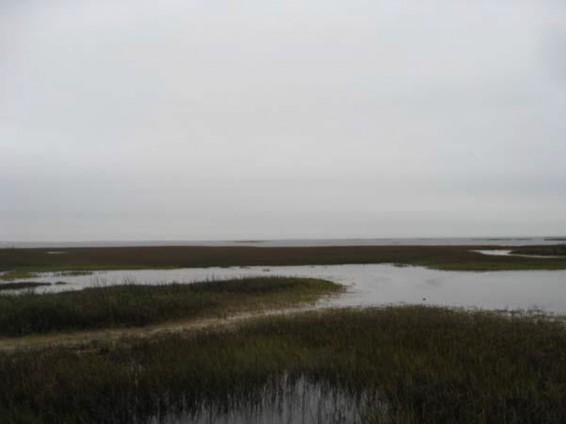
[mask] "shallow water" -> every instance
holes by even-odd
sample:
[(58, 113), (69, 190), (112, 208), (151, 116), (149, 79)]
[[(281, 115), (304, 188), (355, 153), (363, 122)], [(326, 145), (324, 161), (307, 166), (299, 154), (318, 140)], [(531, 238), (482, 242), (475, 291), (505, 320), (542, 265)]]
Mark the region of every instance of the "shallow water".
[(562, 258), (566, 258), (565, 256), (553, 255), (545, 255), (523, 254), (516, 254), (512, 253), (512, 250), (494, 249), (492, 250), (474, 250), (474, 252), (480, 253), (485, 255), (494, 256), (508, 256), (515, 257), (534, 258), (543, 259)]
[(566, 314), (566, 270), (548, 271), (501, 271), (479, 272), (442, 271), (418, 267), (377, 264), (370, 265), (294, 266), (270, 267), (196, 268), (161, 270), (137, 270), (97, 271), (90, 275), (69, 276), (58, 273), (46, 273), (32, 280), (40, 282), (53, 282), (64, 281), (67, 285), (35, 289), (39, 292), (70, 290), (102, 285), (119, 284), (127, 282), (140, 284), (185, 283), (217, 279), (228, 279), (237, 277), (275, 275), (322, 278), (346, 285), (349, 289), (346, 293), (319, 302), (320, 307), (370, 306), (394, 304), (418, 304), (489, 309), (538, 309), (548, 312)]

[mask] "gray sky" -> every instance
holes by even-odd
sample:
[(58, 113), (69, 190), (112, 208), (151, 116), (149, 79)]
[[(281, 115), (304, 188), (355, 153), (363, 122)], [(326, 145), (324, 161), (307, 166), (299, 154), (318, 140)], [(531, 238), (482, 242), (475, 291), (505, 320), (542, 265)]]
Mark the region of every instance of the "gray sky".
[(196, 0), (0, 0), (0, 241), (286, 238), (557, 235), (566, 233), (566, 3), (561, 0), (340, 0), (238, 1)]

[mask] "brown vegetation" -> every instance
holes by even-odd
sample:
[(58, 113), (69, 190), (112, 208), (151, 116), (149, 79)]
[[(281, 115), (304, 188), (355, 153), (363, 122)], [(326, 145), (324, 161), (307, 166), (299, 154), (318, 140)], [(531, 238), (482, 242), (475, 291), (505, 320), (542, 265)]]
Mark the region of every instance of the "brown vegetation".
[(533, 258), (486, 256), (472, 250), (498, 248), (493, 246), (351, 246), (329, 247), (283, 247), (271, 248), (249, 247), (232, 247), (164, 246), (160, 247), (68, 248), (65, 255), (48, 255), (48, 249), (0, 249), (0, 270), (61, 270), (106, 269), (175, 268), (185, 267), (311, 265), (390, 263), (425, 266), (439, 269), (462, 270), (554, 269), (566, 269), (566, 260), (559, 258), (542, 261)]

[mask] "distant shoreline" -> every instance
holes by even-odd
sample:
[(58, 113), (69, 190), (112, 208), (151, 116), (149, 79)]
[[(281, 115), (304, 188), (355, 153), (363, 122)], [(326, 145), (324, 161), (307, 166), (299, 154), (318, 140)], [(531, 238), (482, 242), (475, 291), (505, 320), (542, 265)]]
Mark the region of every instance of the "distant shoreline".
[(264, 239), (214, 240), (167, 240), (109, 241), (68, 241), (44, 242), (0, 241), (0, 249), (72, 248), (107, 247), (180, 247), (184, 246), (229, 247), (247, 246), (252, 247), (310, 247), (353, 246), (483, 246), (524, 246), (561, 244), (566, 242), (566, 237), (558, 236), (542, 236), (538, 237), (444, 237), (386, 238), (354, 238), (306, 239)]

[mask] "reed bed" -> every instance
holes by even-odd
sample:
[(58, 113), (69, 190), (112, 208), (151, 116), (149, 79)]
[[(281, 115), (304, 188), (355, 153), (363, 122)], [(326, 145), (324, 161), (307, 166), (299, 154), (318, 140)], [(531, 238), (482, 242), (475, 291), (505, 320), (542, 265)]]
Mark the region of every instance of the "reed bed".
[(0, 281), (12, 281), (16, 280), (29, 279), (37, 277), (38, 275), (37, 273), (31, 272), (24, 270), (10, 270), (12, 271), (7, 271), (0, 274)]
[(322, 280), (299, 278), (277, 277), (261, 277), (187, 284), (165, 284), (157, 286), (148, 286), (129, 284), (88, 288), (78, 291), (40, 294), (32, 292), (26, 292), (19, 294), (0, 294), (0, 336), (13, 337), (31, 334), (78, 330), (133, 326), (144, 326), (173, 320), (202, 318), (264, 308), (277, 308), (305, 302), (313, 302), (325, 294), (340, 292), (342, 287), (334, 283)]
[(0, 283), (0, 291), (8, 291), (19, 290), (34, 289), (40, 287), (44, 287), (51, 286), (51, 283), (38, 282), (28, 281), (18, 282)]
[[(0, 355), (0, 415), (6, 423), (169, 423), (171, 416), (179, 416), (179, 422), (192, 422), (201, 414), (260, 404), (291, 388), (301, 379), (324, 389), (327, 397), (338, 391), (352, 399), (365, 399), (360, 420), (366, 423), (495, 423), (566, 423), (566, 333), (562, 321), (539, 315), (509, 314), (406, 306), (383, 308), (321, 311), (258, 320), (229, 331), (215, 330), (164, 336), (150, 340), (123, 340), (119, 344), (95, 343), (81, 349), (53, 348), (40, 351)], [(322, 422), (354, 422), (347, 416), (334, 420), (327, 417)]]

